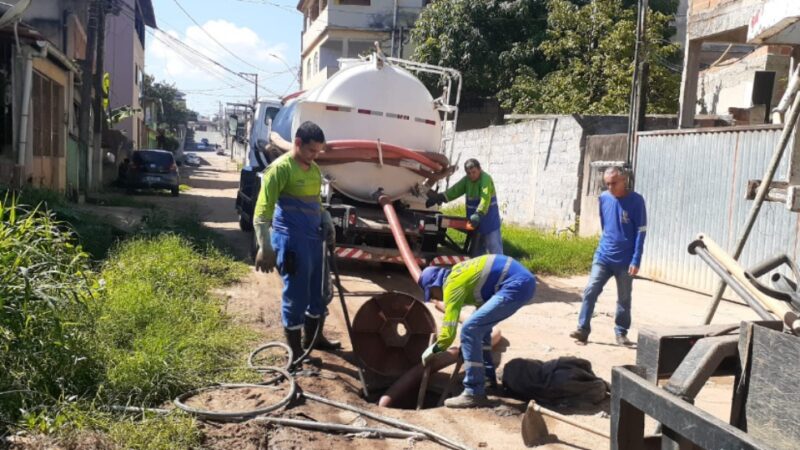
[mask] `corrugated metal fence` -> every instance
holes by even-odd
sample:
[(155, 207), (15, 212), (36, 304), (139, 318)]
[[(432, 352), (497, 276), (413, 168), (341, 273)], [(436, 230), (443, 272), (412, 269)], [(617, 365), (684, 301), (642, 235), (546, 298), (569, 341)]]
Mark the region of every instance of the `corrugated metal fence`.
[[(744, 199), (748, 180), (762, 178), (782, 131), (772, 127), (649, 133), (640, 135), (637, 165), (636, 190), (644, 196), (647, 203), (649, 223), (642, 268), (644, 277), (709, 293), (715, 289), (718, 279), (699, 259), (687, 252), (688, 245), (700, 231), (706, 233), (727, 250), (731, 251), (744, 226), (752, 201)], [(788, 211), (784, 204), (766, 202), (763, 207), (740, 260), (746, 268), (777, 253), (786, 253), (796, 261), (800, 255), (800, 214)], [(786, 175), (791, 143), (776, 175), (776, 180), (784, 180)]]

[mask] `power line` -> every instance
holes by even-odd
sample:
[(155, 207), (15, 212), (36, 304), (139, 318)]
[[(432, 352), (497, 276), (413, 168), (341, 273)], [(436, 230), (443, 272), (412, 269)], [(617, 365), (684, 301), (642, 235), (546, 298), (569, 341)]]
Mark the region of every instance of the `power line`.
[(263, 69), (256, 66), (245, 60), (237, 55), (222, 44), (215, 38), (198, 22), (194, 19), (184, 7), (180, 4), (178, 0), (173, 0), (178, 7), (194, 24), (200, 28), (200, 30), (221, 48), (238, 60), (255, 69), (267, 72)]

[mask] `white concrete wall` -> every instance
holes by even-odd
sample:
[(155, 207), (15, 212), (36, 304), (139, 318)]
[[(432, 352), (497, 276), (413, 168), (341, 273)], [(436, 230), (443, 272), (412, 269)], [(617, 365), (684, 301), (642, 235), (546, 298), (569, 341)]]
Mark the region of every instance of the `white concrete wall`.
[[(501, 216), (505, 222), (539, 227), (548, 229), (572, 226), (576, 219), (576, 204), (579, 188), (579, 167), (582, 153), (581, 142), (584, 128), (571, 116), (559, 116), (551, 118), (540, 119), (514, 124), (467, 131), (457, 133), (452, 161), (458, 161), (461, 167), (468, 158), (476, 158), (492, 177), (497, 190)], [(451, 185), (464, 175), (462, 167), (451, 179)], [(463, 198), (453, 204), (463, 204)]]

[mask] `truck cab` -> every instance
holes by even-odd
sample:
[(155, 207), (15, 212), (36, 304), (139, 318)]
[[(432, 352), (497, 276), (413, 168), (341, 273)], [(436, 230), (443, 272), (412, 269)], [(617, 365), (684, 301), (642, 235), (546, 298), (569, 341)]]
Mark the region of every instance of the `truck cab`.
[(236, 209), (239, 215), (239, 226), (244, 231), (252, 231), (253, 213), (260, 185), (258, 175), (265, 170), (273, 158), (268, 150), (270, 133), (272, 129), (273, 121), (282, 107), (281, 101), (274, 99), (261, 99), (257, 105), (250, 128), (247, 159), (240, 173), (240, 184), (236, 202)]

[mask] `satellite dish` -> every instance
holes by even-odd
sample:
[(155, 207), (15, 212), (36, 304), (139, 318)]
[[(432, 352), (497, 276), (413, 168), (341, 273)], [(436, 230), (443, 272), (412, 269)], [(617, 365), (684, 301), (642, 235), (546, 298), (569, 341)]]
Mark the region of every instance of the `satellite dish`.
[[(0, 29), (18, 20), (22, 16), (25, 11), (31, 4), (32, 0), (21, 0), (15, 4), (0, 17)], [(6, 3), (2, 3), (6, 5)]]

